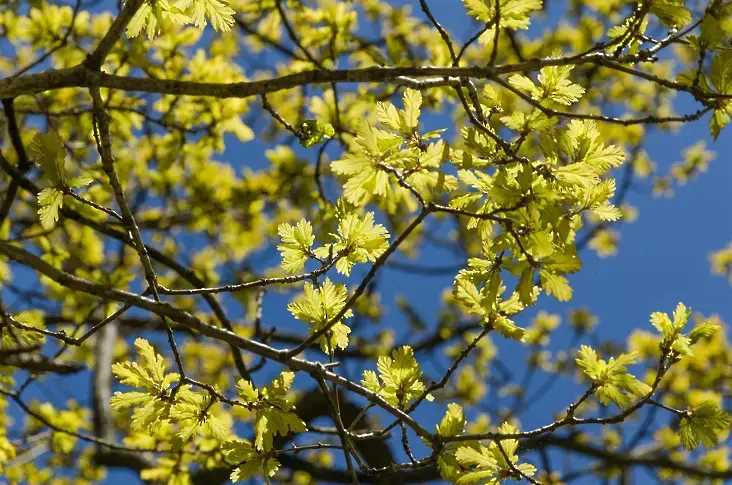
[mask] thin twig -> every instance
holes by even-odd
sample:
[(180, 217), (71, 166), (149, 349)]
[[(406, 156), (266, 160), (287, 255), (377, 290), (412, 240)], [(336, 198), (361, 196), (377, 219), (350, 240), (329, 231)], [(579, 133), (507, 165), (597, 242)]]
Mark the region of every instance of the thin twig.
[[(94, 115), (97, 139), (97, 146), (102, 162), (102, 167), (109, 180), (113, 190), (115, 198), (122, 214), (123, 224), (129, 232), (134, 243), (141, 263), (144, 269), (145, 277), (152, 295), (156, 302), (160, 301), (156, 274), (134, 217), (130, 209), (120, 181), (114, 166), (114, 160), (111, 149), (111, 138), (108, 118), (100, 92), (96, 86), (89, 89), (95, 110)], [(169, 345), (173, 353), (178, 371), (183, 379), (186, 375), (180, 354), (176, 344), (174, 334), (167, 319), (163, 318), (167, 333)]]

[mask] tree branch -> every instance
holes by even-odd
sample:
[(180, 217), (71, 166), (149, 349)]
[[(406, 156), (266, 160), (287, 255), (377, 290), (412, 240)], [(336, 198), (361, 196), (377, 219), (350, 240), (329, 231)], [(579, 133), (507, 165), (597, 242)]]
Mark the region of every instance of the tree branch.
[(421, 437), (432, 440), (433, 435), (422, 426), (413, 418), (387, 402), (379, 395), (329, 370), (325, 369), (318, 363), (293, 357), (286, 351), (277, 350), (270, 346), (238, 335), (230, 331), (207, 324), (189, 313), (164, 302), (158, 302), (122, 290), (106, 287), (61, 271), (35, 255), (4, 241), (0, 240), (0, 253), (43, 274), (58, 283), (71, 289), (111, 300), (129, 304), (175, 321), (213, 339), (225, 342), (271, 360), (284, 364), (292, 370), (306, 372), (315, 378), (320, 377), (366, 398), (409, 426)]
[[(625, 56), (621, 59), (612, 59), (601, 52), (585, 55), (551, 58), (536, 58), (517, 63), (494, 66), (425, 66), (375, 67), (333, 70), (310, 70), (270, 79), (235, 83), (208, 83), (120, 76), (92, 70), (82, 65), (70, 68), (48, 70), (44, 72), (0, 80), (0, 98), (14, 97), (26, 94), (36, 94), (49, 90), (76, 87), (100, 87), (130, 91), (177, 95), (204, 96), (219, 98), (246, 98), (312, 84), (329, 83), (359, 83), (386, 82), (409, 86), (415, 89), (426, 89), (424, 83), (446, 82), (445, 78), (467, 78), (488, 79), (501, 75), (526, 71), (533, 71), (549, 66), (559, 66), (593, 64), (606, 67), (648, 80), (672, 90), (689, 92), (700, 98), (709, 99), (731, 99), (732, 95), (709, 92), (624, 66), (627, 63), (647, 61), (645, 55), (638, 54)], [(410, 78), (431, 78), (439, 78), (416, 81)]]

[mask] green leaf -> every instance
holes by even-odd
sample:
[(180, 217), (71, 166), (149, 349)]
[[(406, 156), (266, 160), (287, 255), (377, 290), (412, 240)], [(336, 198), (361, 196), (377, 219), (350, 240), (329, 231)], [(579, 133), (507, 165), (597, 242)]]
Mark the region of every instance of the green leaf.
[(145, 429), (152, 433), (156, 431), (168, 417), (173, 406), (179, 401), (188, 402), (195, 401), (197, 395), (190, 391), (190, 385), (181, 386), (176, 395), (176, 403), (170, 397), (170, 386), (179, 380), (180, 376), (175, 373), (166, 373), (166, 366), (163, 359), (145, 339), (137, 338), (134, 343), (140, 362), (124, 362), (112, 364), (112, 371), (122, 384), (143, 389), (145, 392), (132, 391), (123, 393), (118, 391), (110, 400), (113, 409), (118, 410), (133, 408), (134, 410), (131, 422), (133, 429), (138, 430)]
[(691, 309), (686, 307), (683, 303), (679, 303), (673, 313), (673, 325), (676, 331), (681, 331), (685, 327), (689, 320), (692, 314)]
[(727, 112), (727, 110), (721, 109), (714, 110), (709, 123), (710, 132), (714, 140), (716, 141), (719, 135), (724, 128), (728, 125), (730, 120), (730, 116)]
[(523, 339), (525, 333), (525, 329), (516, 325), (513, 321), (501, 315), (495, 318), (494, 325), (495, 330), (505, 337), (511, 339), (519, 341)]
[(500, 12), (501, 10), (500, 26), (509, 29), (527, 29), (530, 22), (528, 14), (542, 9), (542, 0), (500, 0)]
[(497, 461), (485, 446), (481, 446), (477, 449), (470, 447), (460, 447), (457, 451), (456, 456), (459, 462), (464, 466), (476, 466), (484, 469), (493, 470), (497, 469)]
[(482, 298), (478, 289), (471, 279), (470, 275), (462, 269), (456, 278), (454, 283), (453, 294), (456, 300), (463, 304), (469, 312), (480, 315), (486, 315), (482, 305)]
[(636, 353), (621, 354), (617, 359), (613, 358), (607, 361), (600, 359), (594, 349), (588, 346), (582, 345), (575, 360), (577, 364), (592, 381), (595, 387), (595, 396), (605, 405), (614, 403), (621, 408), (625, 408), (631, 405), (635, 397), (639, 398), (646, 397), (651, 390), (650, 386), (638, 380), (632, 375), (627, 372), (627, 366), (635, 362)]
[(727, 35), (724, 28), (722, 16), (706, 15), (702, 21), (699, 40), (702, 44), (713, 48), (718, 46), (725, 39)]
[[(14, 348), (30, 346), (36, 344), (43, 343), (46, 339), (45, 335), (37, 331), (24, 329), (17, 326), (0, 325), (0, 348), (10, 349)], [(19, 313), (13, 316), (14, 320), (28, 327), (42, 330), (46, 329), (43, 312), (36, 310), (28, 310)]]
[(463, 0), (463, 3), (469, 15), (470, 15), (482, 21), (487, 22), (491, 20), (493, 14), (492, 13), (491, 7), (489, 2), (482, 0)]
[(165, 483), (168, 485), (186, 485), (190, 484), (190, 477), (187, 471), (187, 467), (174, 458), (165, 456), (157, 459), (157, 466), (151, 468), (147, 468), (140, 471), (140, 478), (146, 482)]
[(665, 337), (663, 338), (668, 338), (673, 334), (674, 326), (668, 314), (660, 312), (652, 312), (650, 319), (651, 324)]
[(502, 104), (499, 96), (497, 92), (493, 86), (489, 84), (485, 84), (483, 90), (481, 103), (491, 108), (501, 108)]
[[(528, 14), (542, 8), (542, 0), (500, 0), (500, 27), (511, 29), (527, 29), (530, 22)], [(464, 5), (470, 15), (484, 22), (491, 22), (494, 18), (496, 14), (493, 0), (463, 0)]]
[(516, 289), (520, 301), (522, 305), (527, 306), (531, 305), (534, 301), (533, 297), (534, 279), (534, 269), (528, 267), (523, 270)]
[(278, 225), (278, 232), (283, 243), (277, 247), (282, 257), (282, 268), (289, 273), (296, 273), (302, 270), (310, 255), (312, 245), (315, 239), (312, 227), (308, 221), (301, 219), (295, 227), (285, 223)]
[(142, 370), (148, 372), (154, 382), (159, 383), (164, 380), (166, 367), (162, 356), (156, 353), (154, 349), (147, 340), (140, 338), (135, 340), (134, 345), (138, 354), (142, 359)]
[(381, 389), (381, 385), (378, 376), (375, 371), (367, 370), (363, 372), (363, 378), (361, 382), (363, 386), (372, 392), (378, 393)]
[[(304, 294), (288, 305), (288, 309), (295, 318), (310, 324), (310, 331), (311, 335), (323, 328), (340, 312), (345, 305), (347, 296), (347, 290), (345, 285), (332, 283), (330, 279), (326, 278), (318, 289), (311, 283), (306, 283), (304, 287)], [(338, 348), (343, 349), (347, 347), (350, 329), (339, 320), (327, 333), (318, 339), (323, 352), (332, 355)], [(343, 319), (351, 317), (353, 313), (350, 309), (344, 313)]]
[(84, 187), (92, 183), (94, 181), (93, 177), (82, 175), (69, 180), (68, 185), (71, 188), (79, 188)]
[(597, 379), (602, 369), (600, 365), (600, 361), (595, 350), (588, 346), (582, 345), (578, 353), (578, 356), (575, 360), (579, 367), (583, 369), (585, 373), (592, 379)]
[(297, 433), (306, 431), (305, 423), (294, 413), (295, 406), (287, 399), (287, 391), (291, 388), (294, 377), (294, 372), (284, 371), (268, 385), (257, 392), (250, 382), (240, 379), (237, 385), (240, 397), (256, 410), (254, 429), (255, 429), (255, 449), (261, 451), (270, 451), (273, 444), (273, 437), (277, 435), (285, 436), (289, 433)]
[(425, 133), (421, 136), (423, 140), (428, 140), (440, 138), (440, 135), (446, 131), (448, 130), (445, 128), (441, 128), (443, 129), (438, 129), (432, 130), (426, 133)]
[(680, 356), (694, 355), (691, 346), (703, 337), (713, 334), (718, 326), (712, 322), (704, 322), (696, 327), (688, 336), (681, 333), (687, 324), (692, 314), (692, 310), (681, 303), (679, 303), (673, 313), (673, 321), (666, 313), (658, 312), (654, 312), (651, 316), (651, 324), (664, 336), (660, 347), (665, 348), (670, 348)]
[(422, 102), (422, 96), (419, 91), (411, 89), (406, 89), (403, 95), (404, 109), (404, 122), (406, 130), (411, 130), (416, 129), (419, 123), (420, 109)]
[[(336, 241), (332, 246), (333, 254), (337, 254), (341, 257), (336, 264), (336, 268), (339, 272), (348, 276), (353, 265), (369, 261), (373, 262), (387, 250), (389, 235), (385, 227), (379, 224), (374, 224), (374, 212), (369, 212), (363, 218), (354, 213), (345, 214), (339, 221), (338, 228), (338, 234), (331, 234)], [(326, 253), (330, 251), (330, 247), (324, 247), (317, 253), (321, 257), (325, 257)]]
[(141, 6), (137, 10), (128, 24), (126, 30), (126, 35), (130, 38), (134, 38), (147, 26), (152, 25), (152, 27), (148, 27), (148, 38), (154, 38), (156, 31), (156, 25), (157, 21), (153, 12), (152, 6), (147, 2), (143, 2)]
[(153, 399), (153, 396), (145, 392), (132, 391), (123, 393), (118, 391), (111, 397), (110, 401), (111, 407), (115, 410), (117, 410), (144, 405)]
[(541, 259), (554, 253), (555, 251), (554, 245), (552, 239), (552, 234), (548, 231), (535, 231), (530, 233), (528, 238), (529, 242), (527, 249), (535, 258)]
[(388, 133), (373, 128), (365, 118), (360, 124), (355, 142), (355, 149), (349, 151), (339, 160), (332, 162), (331, 167), (335, 174), (348, 178), (344, 185), (344, 198), (353, 205), (360, 207), (366, 204), (375, 196), (385, 198), (391, 195), (393, 190), (389, 178), (389, 174), (378, 166), (378, 161), (386, 159), (398, 154), (404, 160), (414, 159), (416, 161), (418, 157), (417, 151), (401, 150), (404, 141), (401, 136)]
[[(528, 463), (518, 464), (519, 458), (516, 454), (519, 442), (515, 439), (502, 439), (500, 448), (494, 440), (487, 447), (482, 445), (472, 446), (460, 446), (455, 455), (458, 462), (464, 467), (469, 469), (461, 474), (456, 483), (460, 485), (466, 484), (481, 483), (496, 485), (510, 477), (518, 482), (522, 479), (513, 470), (517, 469), (526, 476), (531, 477), (535, 474), (536, 468)], [(508, 423), (503, 423), (499, 428), (499, 433), (506, 435), (515, 434), (520, 430)]]
[(247, 440), (233, 440), (222, 443), (221, 450), (227, 463), (236, 466), (231, 473), (230, 478), (233, 482), (239, 482), (247, 480), (261, 473), (268, 477), (272, 477), (281, 464), (278, 461), (267, 454), (261, 453)]
[(710, 69), (709, 78), (712, 84), (720, 94), (732, 94), (732, 50), (723, 50), (715, 55), (711, 62)]
[(571, 300), (573, 292), (567, 279), (563, 276), (552, 273), (543, 269), (540, 272), (540, 279), (543, 287), (548, 295), (553, 295), (558, 301), (567, 301)]
[(691, 344), (694, 344), (703, 338), (707, 338), (715, 334), (722, 327), (718, 324), (713, 321), (704, 321), (698, 325), (690, 332), (689, 337)]
[(327, 123), (322, 123), (314, 119), (304, 120), (300, 127), (302, 136), (300, 141), (302, 146), (308, 148), (321, 143), (327, 138), (331, 138), (335, 133), (333, 126)]
[(180, 0), (174, 5), (182, 11), (188, 11), (191, 5), (190, 11), (191, 19), (195, 26), (203, 30), (207, 24), (207, 19), (209, 20), (216, 31), (229, 31), (234, 24), (234, 20), (233, 16), (235, 12), (225, 1), (219, 0)]
[(40, 207), (38, 211), (41, 225), (44, 229), (49, 230), (53, 228), (58, 219), (58, 214), (63, 205), (63, 192), (54, 188), (47, 188), (40, 191), (38, 195), (38, 200)]
[(687, 336), (683, 335), (679, 335), (673, 342), (672, 348), (675, 352), (681, 356), (686, 356), (693, 355), (693, 352), (691, 348), (691, 344), (690, 340)]
[(227, 426), (212, 412), (212, 408), (215, 403), (210, 394), (202, 394), (190, 392), (181, 401), (176, 403), (171, 409), (169, 415), (170, 420), (181, 426), (175, 437), (175, 443), (179, 450), (193, 438), (199, 435), (219, 441), (223, 440), (229, 436), (230, 432)]
[(531, 79), (525, 76), (517, 74), (513, 74), (515, 75), (510, 76), (508, 80), (509, 84), (515, 88), (525, 93), (530, 95), (534, 99), (540, 99), (541, 92)]
[(657, 16), (666, 27), (681, 27), (690, 23), (692, 19), (692, 15), (690, 11), (684, 7), (684, 0), (654, 0), (650, 5), (650, 12)]
[(444, 416), (441, 421), (436, 427), (438, 434), (443, 437), (449, 437), (456, 436), (464, 431), (466, 420), (462, 407), (458, 404), (454, 403), (449, 403), (445, 416)]
[(389, 102), (377, 102), (375, 110), (376, 115), (379, 122), (386, 127), (396, 131), (400, 131), (400, 117), (399, 112), (393, 104)]
[(496, 471), (489, 469), (481, 470), (463, 473), (456, 482), (457, 485), (469, 485), (479, 483), (485, 483), (489, 485), (499, 484), (499, 481), (496, 477)]
[(138, 355), (142, 360), (142, 366), (136, 362), (126, 362), (113, 364), (112, 369), (114, 373), (123, 384), (134, 387), (144, 388), (149, 390), (158, 389), (165, 385), (166, 389), (169, 384), (177, 381), (179, 376), (176, 374), (165, 374), (166, 367), (163, 358), (158, 354), (155, 351), (146, 339), (141, 338), (137, 338), (134, 343)]
[(45, 175), (54, 186), (58, 186), (66, 181), (65, 164), (66, 150), (60, 137), (56, 132), (50, 131), (45, 134), (39, 133), (35, 135), (28, 148), (29, 153), (32, 159), (40, 165)]
[[(364, 371), (362, 384), (374, 392), (376, 392), (389, 403), (401, 409), (405, 409), (411, 400), (421, 397), (426, 388), (420, 379), (422, 375), (420, 367), (415, 358), (412, 348), (408, 346), (403, 346), (392, 351), (391, 357), (385, 356), (378, 357), (377, 366), (379, 373), (378, 378), (373, 371)], [(425, 397), (429, 402), (433, 397), (429, 394)]]
[(294, 381), (295, 376), (294, 372), (284, 371), (277, 377), (272, 381), (271, 385), (265, 388), (265, 395), (271, 395), (284, 396), (286, 392), (290, 390)]
[(582, 263), (581, 261), (574, 252), (564, 253), (555, 252), (552, 254), (542, 259), (542, 265), (546, 268), (551, 270), (555, 273), (568, 274), (574, 273), (578, 271), (582, 268)]
[(259, 396), (258, 392), (250, 381), (243, 379), (239, 379), (237, 383), (237, 389), (238, 393), (245, 401), (249, 402), (253, 402), (258, 400)]
[[(538, 77), (538, 80), (542, 87), (540, 94), (536, 99), (549, 99), (564, 106), (568, 106), (579, 101), (585, 92), (584, 88), (572, 82), (568, 79), (574, 66), (568, 65), (566, 66), (550, 66), (542, 68)], [(557, 49), (552, 54), (552, 58), (560, 58), (562, 54), (561, 50)]]
[(593, 214), (599, 218), (604, 221), (614, 221), (619, 220), (622, 216), (622, 211), (617, 207), (608, 203), (604, 203), (592, 209)]
[[(611, 41), (610, 45), (606, 48), (606, 52), (611, 53), (615, 52), (621, 44), (618, 40), (623, 39), (627, 45), (628, 53), (632, 55), (637, 53), (641, 44), (640, 36), (644, 34), (648, 25), (648, 18), (644, 16), (639, 26), (635, 16), (632, 16), (625, 20), (623, 24), (610, 28), (607, 34)], [(633, 34), (631, 35), (631, 26)]]
[(437, 466), (442, 479), (451, 482), (456, 482), (459, 478), (461, 470), (459, 463), (453, 454), (449, 453), (441, 453), (437, 458)]
[(700, 405), (688, 410), (686, 416), (681, 419), (679, 436), (684, 447), (688, 450), (694, 450), (700, 443), (709, 448), (715, 446), (718, 442), (719, 436), (722, 432), (728, 429), (732, 426), (732, 417), (714, 403), (710, 401), (705, 401)]

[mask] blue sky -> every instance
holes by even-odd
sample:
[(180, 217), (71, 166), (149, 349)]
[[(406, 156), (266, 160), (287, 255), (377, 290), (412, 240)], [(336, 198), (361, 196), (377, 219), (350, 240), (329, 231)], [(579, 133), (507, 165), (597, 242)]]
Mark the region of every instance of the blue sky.
[[(639, 209), (638, 221), (617, 227), (622, 236), (619, 251), (615, 257), (602, 259), (589, 250), (583, 251), (584, 270), (570, 278), (574, 291), (574, 299), (565, 305), (543, 295), (536, 307), (521, 317), (519, 323), (527, 324), (530, 316), (541, 310), (558, 313), (566, 318), (567, 310), (585, 306), (599, 317), (598, 333), (602, 338), (624, 341), (634, 328), (648, 328), (648, 317), (652, 311), (670, 312), (679, 301), (706, 315), (716, 313), (726, 321), (732, 321), (732, 291), (726, 279), (712, 276), (709, 269), (708, 254), (732, 241), (732, 199), (728, 196), (732, 182), (732, 165), (727, 154), (732, 153), (732, 137), (728, 131), (712, 144), (705, 119), (685, 127), (677, 133), (657, 132), (651, 135), (646, 148), (662, 173), (666, 173), (673, 163), (681, 159), (683, 149), (702, 139), (718, 154), (707, 170), (685, 186), (677, 187), (673, 199), (655, 198), (650, 195), (647, 182), (632, 190), (627, 200)], [(386, 268), (379, 280), (379, 288), (390, 318), (381, 324), (401, 327), (400, 336), (410, 332), (394, 309), (397, 294), (403, 294), (429, 322), (439, 308), (439, 297), (443, 289), (451, 284), (452, 276), (416, 276)], [(543, 405), (535, 408), (522, 419), (522, 427), (527, 428), (545, 424), (554, 412), (561, 410), (581, 391), (572, 382), (563, 382), (544, 397)], [(464, 40), (475, 32), (475, 26), (466, 15), (459, 0), (430, 0), (435, 17), (458, 39)], [(265, 322), (280, 322), (284, 328), (304, 329), (283, 309), (288, 297), (268, 293), (265, 303)], [(520, 376), (523, 369), (523, 355), (517, 345), (496, 337), (494, 341), (505, 364)], [(236, 143), (228, 148), (223, 160), (237, 160), (261, 152), (261, 158), (252, 164), (260, 166), (265, 163), (262, 143), (243, 145)], [(427, 248), (417, 262), (427, 265), (441, 266), (452, 262), (444, 252)], [(416, 414), (429, 429), (438, 420), (446, 402)], [(68, 394), (86, 393), (87, 379), (65, 379), (62, 392)], [(558, 331), (549, 349), (553, 351), (567, 350), (570, 332), (564, 327)], [(555, 2), (548, 18), (535, 22), (539, 29), (551, 27), (562, 14)], [(111, 472), (106, 483), (113, 485), (127, 483), (132, 474), (125, 472)], [(410, 3), (416, 13), (420, 10), (417, 0), (404, 0), (398, 3)], [(440, 371), (427, 363), (424, 369), (433, 377)], [(436, 367), (445, 367), (449, 361), (438, 357)], [(533, 380), (533, 390), (545, 380), (541, 377)], [(312, 159), (316, 148), (303, 153)], [(352, 376), (362, 369), (350, 368)], [(690, 107), (683, 101), (678, 110)]]

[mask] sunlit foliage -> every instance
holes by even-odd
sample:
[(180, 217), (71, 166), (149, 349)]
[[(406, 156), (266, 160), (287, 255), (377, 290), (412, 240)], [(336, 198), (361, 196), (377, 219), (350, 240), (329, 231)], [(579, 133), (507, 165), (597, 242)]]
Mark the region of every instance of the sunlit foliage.
[[(658, 162), (645, 149), (649, 133), (705, 122), (712, 140), (727, 135), (732, 109), (732, 2), (725, 0), (565, 0), (465, 0), (453, 3), (475, 31), (464, 39), (443, 27), (431, 6), (442, 0), (395, 2), (380, 0), (128, 0), (121, 2), (14, 0), (0, 4), (0, 97), (3, 105), (0, 164), (0, 482), (15, 484), (101, 484), (111, 469), (130, 469), (147, 483), (213, 485), (254, 479), (287, 484), (452, 482), (459, 485), (516, 482), (553, 485), (584, 478), (594, 483), (626, 482), (640, 466), (662, 483), (723, 483), (732, 479), (729, 442), (732, 354), (724, 321), (696, 314), (684, 304), (654, 312), (622, 343), (601, 341), (592, 308), (573, 306), (566, 315), (529, 311), (547, 301), (573, 302), (573, 274), (581, 271), (587, 249), (605, 258), (618, 255), (623, 224), (635, 222), (639, 211), (627, 200), (633, 183), (645, 179), (648, 192), (669, 197), (706, 170), (716, 155), (703, 141), (691, 140), (678, 161)], [(392, 298), (378, 287), (388, 269), (450, 276), (443, 295)], [(528, 409), (542, 406), (547, 393), (560, 379), (577, 388), (540, 428), (520, 425)], [(422, 266), (418, 257), (432, 245), (456, 254), (462, 263), (454, 267)], [(732, 278), (732, 245), (709, 254), (712, 273)], [(502, 358), (518, 349), (525, 353), (525, 376), (517, 380)], [(554, 451), (578, 457), (567, 470), (551, 468)], [(541, 24), (559, 4), (567, 11), (551, 29)], [(429, 297), (440, 301), (437, 314), (424, 315), (419, 305)], [(557, 337), (564, 328), (571, 341), (557, 350)], [(57, 400), (56, 389), (73, 390), (73, 399)], [(541, 373), (547, 380), (532, 392), (531, 379)]]

